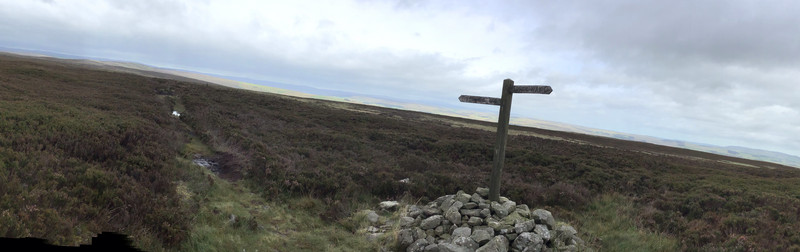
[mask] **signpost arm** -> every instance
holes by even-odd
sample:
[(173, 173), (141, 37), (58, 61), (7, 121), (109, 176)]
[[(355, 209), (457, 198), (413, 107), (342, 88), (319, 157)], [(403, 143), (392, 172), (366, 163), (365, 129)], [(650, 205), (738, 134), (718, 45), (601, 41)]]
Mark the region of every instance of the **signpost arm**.
[(491, 201), (498, 201), (499, 199), (500, 175), (501, 177), (504, 162), (508, 128), (514, 83), (511, 79), (504, 79), (503, 86), (498, 123), (497, 136), (497, 141), (495, 147), (493, 162), (493, 167), (490, 180), (490, 188), (489, 197)]

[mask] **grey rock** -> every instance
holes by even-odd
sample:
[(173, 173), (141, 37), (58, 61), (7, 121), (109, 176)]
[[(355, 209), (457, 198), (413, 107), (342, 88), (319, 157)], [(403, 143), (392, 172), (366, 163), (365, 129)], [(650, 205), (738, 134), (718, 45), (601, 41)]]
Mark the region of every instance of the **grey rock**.
[(547, 225), (538, 224), (534, 227), (533, 232), (538, 234), (541, 235), (541, 236), (544, 241), (548, 241), (551, 239), (551, 235), (550, 230), (545, 226)]
[(484, 230), (488, 232), (492, 237), (495, 236), (494, 233), (494, 229), (486, 225), (481, 225), (483, 226), (476, 226), (472, 228), (473, 230), (473, 232), (477, 230)]
[(482, 209), (479, 213), (482, 218), (486, 218), (490, 216), (491, 214), (491, 213), (490, 209)]
[[(404, 217), (390, 220), (372, 211), (375, 215), (368, 213), (375, 223), (367, 228), (366, 238), (371, 241), (388, 238), (383, 232), (397, 226), (402, 228), (395, 237), (399, 246), (404, 250), (417, 252), (428, 251), (499, 251), (527, 252), (540, 251), (579, 251), (587, 249), (585, 242), (578, 237), (575, 228), (561, 223), (557, 224), (551, 213), (543, 209), (531, 210), (526, 204), (519, 204), (504, 197), (495, 202), (487, 201), (479, 192), (469, 195), (460, 191), (456, 194), (443, 196), (425, 205), (409, 205), (404, 212)], [(400, 205), (388, 206), (382, 201), (381, 209), (400, 210)]]
[(408, 212), (407, 216), (409, 217), (416, 218), (421, 215), (423, 214), (423, 212), (421, 208), (415, 205), (412, 205), (408, 207)]
[(418, 227), (414, 227), (416, 228), (412, 229), (413, 235), (414, 240), (421, 239), (422, 239), (426, 238), (427, 234), (426, 235), (425, 231)]
[(534, 229), (535, 225), (536, 227), (535, 220), (527, 220), (529, 221), (518, 222), (514, 227), (516, 233), (520, 234), (525, 232), (529, 232)]
[(369, 209), (366, 215), (367, 220), (371, 223), (374, 224), (378, 223), (379, 219), (379, 215), (374, 211), (370, 210)]
[(486, 221), (488, 226), (492, 228), (495, 232), (501, 234), (512, 233), (514, 229), (513, 230), (513, 226), (505, 224), (498, 220), (491, 218), (487, 218)]
[(448, 220), (447, 219), (443, 219), (441, 225), (445, 227), (446, 229), (449, 228), (452, 223)]
[(456, 206), (452, 206), (446, 213), (445, 211), (445, 218), (452, 223), (458, 225), (460, 225), (462, 220), (461, 219), (462, 216), (461, 215), (457, 208), (454, 207)]
[(447, 198), (440, 204), (439, 209), (443, 210), (441, 211), (446, 211), (452, 206), (454, 202), (456, 202), (455, 200), (451, 198)]
[(505, 226), (496, 231), (499, 234), (505, 235), (507, 234), (511, 234), (515, 232), (513, 228), (514, 227), (509, 226)]
[(506, 210), (507, 208), (508, 213), (510, 214), (516, 210), (516, 202), (509, 200), (507, 201), (502, 203), (502, 205)]
[(484, 198), (482, 197), (477, 193), (473, 193), (471, 196), (470, 201), (476, 203), (484, 203)]
[(521, 205), (517, 205), (516, 208), (515, 212), (519, 213), (522, 217), (529, 218), (530, 218), (531, 211), (530, 211), (529, 207), (525, 204), (519, 204)]
[(467, 236), (466, 237), (463, 236), (459, 237), (454, 237), (452, 243), (458, 246), (466, 248), (469, 251), (474, 251), (479, 248), (479, 244), (476, 242), (471, 238)]
[(425, 247), (423, 251), (426, 252), (439, 252), (438, 245), (433, 243)]
[(430, 235), (425, 239), (431, 244), (435, 244), (436, 238), (434, 235)]
[(421, 221), (420, 226), (420, 228), (427, 230), (427, 229), (431, 229), (435, 228), (441, 224), (443, 217), (444, 216), (438, 215), (434, 215), (432, 216), (427, 218)]
[(439, 205), (440, 205), (447, 199), (451, 199), (455, 196), (451, 195), (445, 195), (440, 197), (433, 201), (435, 202)]
[(501, 196), (498, 198), (498, 202), (502, 204), (510, 200), (506, 197)]
[(558, 225), (553, 231), (554, 235), (551, 238), (556, 247), (566, 246), (571, 245), (576, 245), (578, 244), (577, 240), (580, 240), (581, 244), (583, 241), (576, 236), (577, 232), (572, 226), (564, 224), (565, 225)]
[(468, 237), (470, 236), (472, 232), (471, 228), (467, 227), (460, 227), (455, 229), (454, 229), (452, 233), (452, 237)]
[(488, 242), (484, 245), (475, 251), (478, 252), (504, 252), (508, 251), (509, 246), (509, 242), (506, 237), (505, 237), (501, 235), (493, 237), (489, 242)]
[(415, 240), (413, 236), (413, 231), (409, 229), (403, 229), (399, 231), (398, 236), (398, 241), (401, 247), (405, 248), (412, 244)]
[(549, 211), (542, 209), (535, 209), (531, 214), (532, 219), (536, 220), (537, 224), (544, 224), (548, 226), (548, 228), (552, 229), (555, 225), (555, 221), (552, 215)]
[(465, 204), (459, 201), (456, 201), (447, 209), (451, 209), (455, 208), (456, 210), (457, 211), (461, 209), (461, 207), (462, 209), (464, 205)]
[(434, 230), (434, 231), (437, 236), (443, 234), (444, 232), (444, 227), (442, 226), (437, 226)]
[(486, 217), (485, 221), (487, 225), (495, 230), (499, 229), (502, 225), (502, 223), (498, 220), (491, 217), (487, 218)]
[(494, 202), (494, 201), (490, 203), (490, 208), (491, 206), (492, 213), (500, 218), (502, 218), (508, 215), (509, 214), (509, 210), (503, 205), (497, 202)]
[(439, 252), (471, 252), (467, 248), (450, 243), (439, 243), (438, 246)]
[(541, 251), (544, 245), (544, 242), (541, 236), (537, 234), (528, 232), (525, 232), (518, 235), (514, 240), (511, 246), (512, 251), (521, 251), (525, 250), (532, 251)]
[(450, 234), (456, 229), (460, 227), (454, 224), (452, 224), (448, 227), (450, 228), (446, 228), (446, 232), (444, 233), (449, 234)]
[(426, 246), (430, 245), (429, 241), (428, 241), (424, 239), (417, 239), (417, 240), (407, 247), (406, 251), (409, 252), (423, 252)]
[(381, 210), (389, 211), (393, 211), (397, 209), (399, 205), (400, 204), (396, 201), (384, 201), (379, 203), (379, 206)]
[(440, 215), (443, 212), (437, 207), (439, 206), (423, 206), (425, 207), (421, 207), (423, 214), (426, 216)]
[(399, 221), (400, 226), (404, 228), (409, 227), (413, 225), (415, 221), (415, 219), (411, 217), (406, 216), (400, 218)]
[(477, 229), (472, 232), (472, 233), (470, 237), (472, 239), (480, 245), (483, 245), (489, 242), (493, 236), (494, 231), (490, 229), (489, 231), (488, 231), (484, 229)]
[(489, 193), (489, 188), (478, 187), (476, 190), (476, 193), (480, 195), (480, 196), (485, 198), (488, 197)]
[(478, 226), (483, 224), (483, 219), (482, 219), (478, 217), (470, 217), (467, 223), (470, 226)]
[(572, 226), (564, 224), (565, 225), (560, 225), (556, 227), (555, 231), (560, 234), (562, 234), (568, 236), (573, 236), (577, 234), (577, 232)]
[(472, 197), (468, 194), (461, 192), (463, 193), (456, 194), (455, 199), (455, 200), (460, 202), (463, 204), (465, 204), (469, 202), (471, 198)]
[(519, 215), (518, 213), (514, 212), (510, 214), (502, 219), (501, 220), (501, 221), (503, 224), (513, 226), (520, 222), (523, 222), (529, 220)]
[(517, 238), (518, 234), (514, 233), (509, 233), (502, 235), (505, 236), (509, 242), (513, 242), (512, 241)]
[(450, 234), (446, 233), (443, 234), (439, 237), (444, 240), (446, 241), (444, 242), (447, 242), (451, 240), (451, 238)]

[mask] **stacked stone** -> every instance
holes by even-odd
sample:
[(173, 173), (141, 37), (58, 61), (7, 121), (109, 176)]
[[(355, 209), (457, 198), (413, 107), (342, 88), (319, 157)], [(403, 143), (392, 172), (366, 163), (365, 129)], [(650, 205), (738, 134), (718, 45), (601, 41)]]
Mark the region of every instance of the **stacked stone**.
[(526, 204), (519, 204), (501, 196), (498, 201), (487, 201), (488, 188), (479, 188), (471, 195), (460, 191), (453, 195), (443, 196), (423, 206), (412, 205), (407, 207), (407, 211), (399, 221), (400, 229), (397, 237), (400, 248), (410, 252), (489, 251), (505, 251), (522, 252), (545, 251), (583, 251), (587, 249), (574, 228), (566, 224), (556, 223), (550, 211), (540, 209), (530, 210)]

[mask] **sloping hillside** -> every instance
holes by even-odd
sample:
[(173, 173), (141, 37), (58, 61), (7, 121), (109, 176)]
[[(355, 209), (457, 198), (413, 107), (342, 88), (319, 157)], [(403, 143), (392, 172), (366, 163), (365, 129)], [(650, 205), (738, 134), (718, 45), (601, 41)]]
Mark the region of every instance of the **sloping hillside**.
[[(494, 135), (492, 123), (406, 111), (253, 92), (200, 83), (148, 77), (83, 68), (65, 62), (0, 55), (0, 177), (5, 182), (0, 184), (0, 235), (8, 237), (38, 236), (63, 244), (82, 243), (101, 230), (128, 233), (142, 246), (190, 250), (239, 249), (223, 245), (257, 243), (262, 248), (306, 250), (359, 250), (373, 245), (359, 242), (351, 214), (384, 198), (424, 202), (461, 189), (469, 191), (488, 182)], [(590, 245), (608, 250), (671, 248), (644, 241), (673, 241), (684, 250), (737, 249), (800, 250), (800, 211), (800, 171), (790, 167), (644, 143), (539, 129), (512, 127), (501, 193), (531, 207), (551, 210), (557, 219), (572, 222)], [(190, 164), (195, 155), (217, 162), (217, 174)], [(170, 116), (174, 109), (182, 113), (180, 117)]]

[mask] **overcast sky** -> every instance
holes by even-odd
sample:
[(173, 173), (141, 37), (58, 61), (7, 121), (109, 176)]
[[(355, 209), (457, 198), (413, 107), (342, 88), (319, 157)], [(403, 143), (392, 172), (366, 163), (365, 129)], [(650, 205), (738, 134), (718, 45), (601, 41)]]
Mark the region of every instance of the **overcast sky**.
[(458, 103), (459, 94), (499, 96), (502, 80), (509, 77), (519, 84), (547, 84), (554, 88), (552, 95), (515, 95), (512, 114), (518, 116), (658, 137), (727, 146), (734, 145), (800, 154), (800, 1), (702, 1), (618, 1), (332, 1), (130, 0), (110, 1), (82, 0), (68, 1), (48, 0), (36, 1), (0, 0), (0, 46), (137, 62), (144, 64), (380, 96), (391, 96), (444, 107), (485, 111), (493, 108)]

